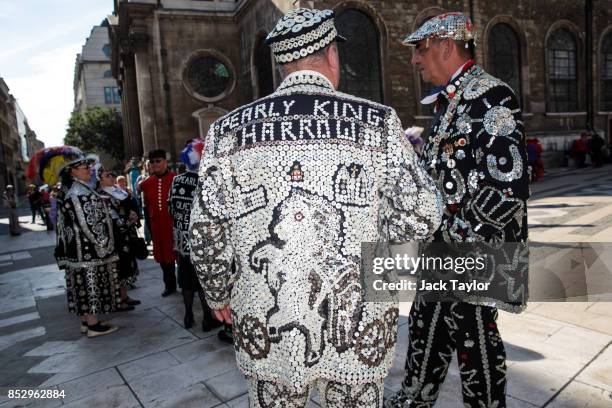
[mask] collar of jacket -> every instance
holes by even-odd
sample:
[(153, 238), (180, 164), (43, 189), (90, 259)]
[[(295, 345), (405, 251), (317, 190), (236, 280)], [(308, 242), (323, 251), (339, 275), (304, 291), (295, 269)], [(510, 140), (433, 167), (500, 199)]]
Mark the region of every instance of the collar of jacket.
[(316, 71), (308, 70), (299, 70), (288, 75), (283, 81), (278, 88), (277, 91), (283, 91), (296, 86), (305, 86), (303, 85), (319, 87), (329, 91), (333, 91), (335, 90), (330, 80), (320, 73)]
[[(453, 77), (440, 92), (439, 96), (443, 97), (442, 101), (447, 103), (454, 97), (458, 90), (463, 88), (467, 83), (470, 76), (478, 70), (480, 69), (473, 60), (469, 60), (462, 68), (459, 74)], [(440, 100), (441, 98), (437, 99)]]
[(81, 180), (74, 178), (73, 181), (71, 188), (73, 187), (80, 190), (80, 191), (90, 193), (99, 196), (99, 193), (93, 188), (88, 184)]
[(166, 171), (161, 175), (154, 174), (154, 176), (161, 179), (165, 177), (169, 174), (170, 170), (171, 169), (166, 169)]

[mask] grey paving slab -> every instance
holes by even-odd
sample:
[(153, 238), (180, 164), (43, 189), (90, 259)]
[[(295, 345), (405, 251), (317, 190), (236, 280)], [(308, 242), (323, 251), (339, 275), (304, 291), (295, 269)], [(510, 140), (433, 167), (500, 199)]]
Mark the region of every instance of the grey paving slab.
[(396, 345), (393, 363), (385, 382), (385, 387), (396, 393), (401, 387), (404, 375), (405, 362), (408, 345), (408, 325), (404, 325), (398, 328), (397, 346)]
[(249, 408), (249, 403), (248, 394), (246, 394), (241, 396), (230, 401), (226, 402), (226, 405), (231, 408)]
[(44, 327), (40, 326), (38, 327), (30, 328), (9, 334), (0, 336), (0, 351), (10, 347), (14, 345), (15, 343), (30, 339), (35, 337), (39, 337), (45, 335), (46, 331)]
[(591, 313), (601, 314), (607, 316), (612, 317), (612, 302), (600, 302), (596, 303), (593, 303), (587, 310)]
[(4, 313), (37, 306), (29, 284), (27, 281), (10, 283), (2, 279), (2, 275), (0, 275), (0, 310)]
[[(13, 296), (17, 295), (21, 297), (32, 298), (29, 302), (34, 302), (33, 297), (40, 298), (46, 298), (65, 293), (65, 283), (64, 272), (58, 269), (57, 264), (50, 264), (35, 267), (17, 270), (0, 274), (0, 291), (1, 295), (3, 289), (10, 288)], [(22, 306), (20, 302), (12, 306), (10, 304), (0, 309), (5, 312), (11, 310), (17, 310), (28, 306)], [(5, 299), (0, 302), (0, 306), (4, 306)]]
[(4, 253), (10, 253), (45, 247), (54, 247), (56, 238), (54, 233), (50, 233), (38, 231), (24, 231), (20, 236), (14, 237), (5, 237), (2, 242), (2, 246), (0, 250)]
[(127, 327), (123, 326), (121, 329), (121, 338), (117, 337), (115, 350), (119, 350), (112, 363), (116, 365), (158, 352), (174, 348), (191, 342), (197, 339), (194, 335), (180, 327), (176, 322), (166, 318), (155, 325), (140, 328), (136, 327)]
[(243, 373), (236, 369), (205, 381), (206, 386), (218, 397), (223, 401), (228, 401), (234, 399), (247, 392), (248, 392), (248, 385)]
[(511, 396), (537, 406), (541, 406), (547, 401), (568, 382), (569, 384), (570, 378), (561, 376), (553, 372), (539, 371), (528, 367), (516, 364), (509, 367), (507, 373), (507, 393)]
[(24, 252), (16, 252), (11, 254), (11, 259), (12, 261), (16, 261), (25, 259), (29, 259), (32, 257), (30, 253), (26, 251), (22, 251)]
[(446, 377), (444, 382), (440, 388), (440, 391), (436, 406), (447, 408), (463, 408), (463, 405), (461, 395), (461, 386), (460, 377), (458, 372), (449, 372)]
[(605, 389), (612, 392), (612, 345), (608, 345), (608, 347), (592, 362), (578, 375), (577, 380), (584, 383)]
[(164, 400), (165, 396), (181, 393), (186, 388), (206, 380), (237, 368), (236, 365), (233, 350), (224, 349), (219, 351), (207, 354), (197, 359), (175, 366), (171, 367), (160, 372), (138, 378), (130, 383), (132, 388), (141, 401), (147, 401), (150, 405), (153, 401)]
[(612, 405), (612, 394), (610, 391), (588, 385), (577, 381), (574, 381), (561, 391), (561, 393), (546, 407), (555, 408), (610, 408)]
[(536, 372), (553, 372), (563, 377), (571, 377), (575, 375), (593, 358), (598, 355), (601, 351), (612, 339), (609, 335), (561, 322), (549, 321), (542, 316), (525, 313), (519, 316), (507, 317), (500, 321), (499, 327), (506, 344), (509, 366), (517, 365), (527, 370), (536, 370)]
[(91, 374), (91, 369), (87, 369), (83, 371), (62, 372), (51, 376), (39, 385), (40, 388), (47, 388), (53, 386), (57, 386), (58, 384), (74, 380), (87, 375)]
[(602, 350), (602, 346), (585, 343), (582, 344), (582, 351), (579, 343), (569, 343), (564, 345), (554, 344), (538, 341), (532, 341), (524, 339), (516, 340), (516, 342), (507, 342), (507, 352), (509, 361), (512, 362), (512, 367), (517, 366), (521, 367), (527, 370), (536, 370), (536, 372), (553, 372), (562, 377), (571, 377), (575, 375), (593, 358)]
[(180, 362), (167, 351), (162, 351), (118, 366), (119, 370), (128, 383), (139, 378), (162, 371), (169, 368), (180, 364)]
[(45, 356), (51, 356), (55, 354), (61, 354), (66, 353), (72, 351), (75, 347), (75, 341), (48, 341), (40, 346), (35, 348), (24, 354), (25, 357)]
[(38, 319), (41, 318), (37, 311), (29, 313), (23, 314), (0, 320), (0, 328), (6, 327)]
[(604, 334), (596, 331), (570, 326), (565, 326), (558, 331), (545, 341), (545, 345), (553, 347), (555, 351), (560, 351), (566, 355), (584, 361), (588, 361), (603, 350), (612, 342), (612, 335)]
[(130, 320), (119, 331), (111, 335), (92, 339), (84, 337), (76, 341), (70, 352), (55, 354), (30, 369), (31, 373), (45, 373), (86, 372), (89, 367), (90, 372), (119, 365), (155, 353), (191, 342), (197, 338), (176, 325), (176, 323), (165, 317), (155, 316), (148, 318), (137, 318), (135, 314), (131, 320), (126, 317), (117, 318), (116, 321)]
[(537, 406), (522, 400), (509, 396), (507, 396), (506, 400), (507, 408), (536, 408)]
[(109, 356), (111, 359), (115, 356), (109, 355), (108, 351), (100, 350), (96, 352), (85, 352), (82, 350), (74, 350), (69, 353), (54, 354), (28, 370), (29, 373), (42, 373), (46, 374), (67, 373), (72, 373), (81, 376), (114, 366), (109, 361)]
[(233, 348), (233, 346), (222, 342), (216, 337), (216, 331), (214, 331), (214, 335), (205, 339), (198, 340), (170, 350), (169, 351), (173, 356), (181, 362), (185, 362), (193, 360), (200, 357), (205, 354), (227, 348)]
[(206, 408), (218, 406), (222, 402), (209, 391), (203, 383), (196, 383), (180, 389), (176, 392), (162, 395), (156, 395), (153, 399), (149, 398), (141, 400), (145, 407), (158, 408), (166, 407), (197, 408)]
[(105, 370), (63, 383), (58, 384), (58, 389), (65, 391), (65, 396), (64, 403), (68, 403), (74, 401), (87, 398), (91, 395), (107, 391), (110, 388), (126, 384), (115, 368), (110, 368)]
[(564, 359), (562, 355), (556, 355), (553, 351), (549, 354), (546, 354), (544, 359), (529, 361), (521, 361), (515, 362), (507, 368), (510, 370), (520, 370), (524, 372), (532, 374), (532, 381), (536, 380), (536, 376), (554, 373), (555, 378), (559, 380), (568, 379), (577, 374), (587, 362), (581, 362), (576, 360)]
[(85, 398), (65, 404), (64, 407), (71, 408), (82, 408), (86, 407), (91, 408), (140, 408), (141, 406), (128, 387), (124, 385), (119, 386), (113, 386), (103, 391), (94, 394), (86, 398)]
[(540, 316), (535, 312), (540, 309), (537, 307), (533, 313), (523, 313), (518, 315), (504, 312), (499, 312), (498, 328), (503, 339), (508, 340), (518, 338), (524, 338), (530, 340), (536, 340), (545, 341), (556, 332), (563, 328), (563, 323)]

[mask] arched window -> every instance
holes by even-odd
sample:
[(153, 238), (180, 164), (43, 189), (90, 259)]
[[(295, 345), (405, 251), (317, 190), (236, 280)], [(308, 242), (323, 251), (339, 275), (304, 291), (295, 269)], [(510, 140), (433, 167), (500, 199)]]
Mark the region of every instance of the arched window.
[(258, 97), (260, 98), (268, 95), (272, 93), (274, 89), (273, 82), (273, 75), (271, 51), (269, 46), (265, 42), (265, 37), (260, 37), (257, 42), (257, 46), (254, 52), (254, 63), (256, 75), (256, 80), (258, 87)]
[(554, 112), (569, 112), (578, 110), (578, 101), (577, 88), (578, 90), (576, 60), (577, 62), (577, 47), (575, 39), (571, 32), (566, 29), (558, 29), (551, 34), (547, 42), (548, 74), (548, 93), (549, 111)]
[(339, 43), (339, 53), (341, 61), (341, 77), (339, 89), (343, 92), (379, 102), (383, 102), (380, 49), (378, 30), (370, 18), (362, 12), (354, 9), (349, 9), (342, 12), (336, 19), (336, 25), (340, 34), (350, 40), (345, 43)]
[(500, 23), (492, 27), (489, 34), (488, 47), (489, 73), (507, 83), (514, 91), (519, 101), (521, 101), (521, 72), (520, 45), (518, 37), (515, 31), (508, 24)]
[(612, 111), (612, 32), (608, 32), (602, 41), (601, 50), (601, 111)]

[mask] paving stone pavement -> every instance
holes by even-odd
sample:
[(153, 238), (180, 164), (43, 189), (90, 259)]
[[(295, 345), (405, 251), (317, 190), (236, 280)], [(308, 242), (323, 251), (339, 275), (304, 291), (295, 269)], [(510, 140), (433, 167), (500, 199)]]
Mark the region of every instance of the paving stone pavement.
[[(52, 261), (54, 236), (39, 225), (31, 225), (25, 216), (22, 220), (25, 232), (18, 238), (0, 234), (0, 408), (19, 407), (248, 407), (247, 385), (235, 362), (233, 348), (219, 341), (215, 331), (204, 334), (198, 326), (186, 331), (182, 325), (182, 303), (180, 295), (161, 298), (161, 271), (152, 260), (142, 261), (140, 278), (130, 295), (143, 301), (134, 311), (102, 317), (120, 326), (118, 333), (90, 340), (79, 333), (79, 319), (67, 313), (63, 274)], [(525, 313), (518, 315), (501, 312), (499, 326), (508, 354), (508, 407), (612, 407), (612, 303), (586, 298), (583, 302), (549, 303), (532, 302)], [(595, 170), (567, 171), (554, 174), (547, 180), (533, 185), (533, 197), (530, 203), (530, 240), (543, 242), (579, 240), (605, 242), (612, 242), (612, 175), (609, 167)], [(407, 318), (410, 304), (402, 304), (399, 332), (394, 364), (385, 382), (387, 396), (401, 387), (407, 342)], [(462, 407), (457, 361), (453, 361), (436, 407), (449, 408)], [(8, 389), (63, 390), (64, 399), (29, 400), (7, 399)], [(319, 399), (314, 394), (309, 406), (317, 408)], [(196, 301), (196, 322), (201, 321), (201, 311)]]

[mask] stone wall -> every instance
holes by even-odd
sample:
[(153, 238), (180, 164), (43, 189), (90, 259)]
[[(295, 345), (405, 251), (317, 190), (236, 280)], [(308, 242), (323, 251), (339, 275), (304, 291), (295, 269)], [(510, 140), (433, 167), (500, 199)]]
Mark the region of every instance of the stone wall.
[[(578, 134), (586, 125), (586, 94), (584, 1), (556, 0), (518, 0), (513, 2), (476, 0), (322, 0), (304, 1), (282, 0), (248, 0), (241, 2), (224, 2), (217, 11), (172, 8), (169, 1), (163, 2), (166, 7), (130, 5), (135, 10), (123, 29), (133, 40), (133, 61), (136, 86), (128, 111), (138, 111), (144, 152), (157, 146), (170, 150), (175, 158), (187, 139), (203, 133), (214, 118), (258, 97), (257, 70), (254, 64), (254, 49), (282, 14), (294, 6), (332, 8), (338, 13), (351, 8), (358, 9), (370, 17), (379, 32), (384, 102), (397, 110), (405, 127), (416, 125), (427, 127), (432, 117), (426, 117), (420, 103), (420, 80), (410, 64), (411, 50), (401, 45), (400, 41), (427, 17), (443, 11), (461, 11), (473, 15), (478, 32), (477, 62), (487, 68), (492, 64), (487, 59), (487, 41), (490, 28), (500, 21), (509, 25), (516, 31), (521, 47), (522, 100), (527, 133), (543, 138), (563, 135), (564, 139)], [(575, 32), (578, 40), (578, 76), (580, 105), (578, 111), (567, 114), (551, 114), (547, 109), (546, 38), (551, 30), (562, 25)], [(183, 75), (188, 59), (201, 50), (211, 50), (222, 56), (231, 68), (236, 83), (223, 99), (207, 102), (193, 96), (185, 87)], [(612, 0), (593, 1), (594, 100), (595, 113), (599, 112), (599, 65), (598, 52), (602, 35), (612, 29)], [(595, 128), (609, 133), (608, 115), (596, 115)], [(279, 77), (275, 70), (274, 85), (278, 85)]]

